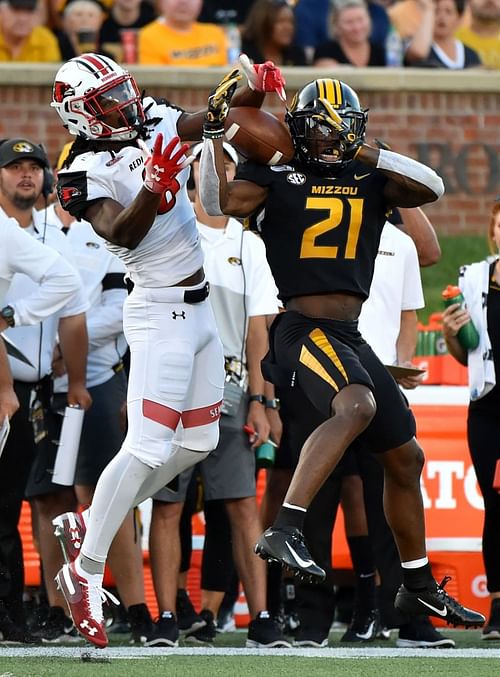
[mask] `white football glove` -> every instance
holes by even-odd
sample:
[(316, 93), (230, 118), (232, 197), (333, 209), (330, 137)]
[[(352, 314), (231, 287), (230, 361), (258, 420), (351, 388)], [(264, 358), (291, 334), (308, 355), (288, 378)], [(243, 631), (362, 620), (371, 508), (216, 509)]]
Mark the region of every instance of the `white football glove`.
[(241, 66), (247, 78), (249, 87), (254, 90), (261, 92), (276, 92), (282, 101), (286, 103), (285, 80), (279, 68), (271, 61), (267, 61), (262, 64), (252, 64), (246, 54), (240, 54), (239, 61)]

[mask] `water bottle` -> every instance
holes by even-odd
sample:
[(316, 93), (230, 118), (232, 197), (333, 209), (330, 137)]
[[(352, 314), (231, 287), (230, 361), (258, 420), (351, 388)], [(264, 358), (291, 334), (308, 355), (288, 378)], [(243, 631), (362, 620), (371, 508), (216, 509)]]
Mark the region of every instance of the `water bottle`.
[(403, 63), (404, 52), (402, 39), (397, 31), (392, 26), (389, 31), (385, 42), (386, 60), (386, 66), (391, 67), (401, 67)]
[(239, 29), (237, 25), (233, 23), (227, 23), (225, 29), (228, 47), (227, 50), (227, 61), (228, 65), (232, 65), (236, 64), (241, 53), (241, 37)]
[[(479, 344), (479, 335), (471, 319), (467, 324), (460, 329), (457, 334), (457, 338), (461, 346), (467, 351), (471, 351), (477, 348)], [(445, 307), (458, 303), (464, 308), (466, 307), (465, 300), (459, 287), (457, 286), (448, 285), (442, 293), (442, 296), (444, 300)]]
[(275, 461), (275, 456), (277, 445), (270, 439), (260, 445), (256, 450), (256, 464), (258, 468), (268, 468), (273, 466)]

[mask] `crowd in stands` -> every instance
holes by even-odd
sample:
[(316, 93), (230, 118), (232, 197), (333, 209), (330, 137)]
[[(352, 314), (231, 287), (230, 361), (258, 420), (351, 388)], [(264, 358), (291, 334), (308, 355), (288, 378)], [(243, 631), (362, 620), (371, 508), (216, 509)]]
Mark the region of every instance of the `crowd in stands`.
[(419, 67), (460, 69), (472, 67), (500, 68), (500, 0), (310, 0), (268, 0), (213, 2), (198, 0), (86, 0), (3, 0), (0, 4), (0, 61), (58, 62), (89, 51), (106, 54), (119, 61), (148, 65), (193, 66), (223, 66), (234, 61), (240, 51), (246, 53), (256, 63), (269, 59), (281, 66), (316, 66), (327, 69), (344, 64), (358, 67), (395, 65)]

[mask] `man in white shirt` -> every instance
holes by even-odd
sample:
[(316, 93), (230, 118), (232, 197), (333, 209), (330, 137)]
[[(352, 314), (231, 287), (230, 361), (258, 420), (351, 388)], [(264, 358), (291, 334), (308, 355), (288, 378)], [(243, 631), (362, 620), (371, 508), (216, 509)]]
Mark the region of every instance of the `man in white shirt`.
[[(12, 423), (11, 430), (1, 460), (0, 556), (10, 576), (10, 588), (3, 600), (12, 621), (20, 628), (25, 627), (22, 601), (24, 576), (21, 544), (17, 526), (28, 474), (33, 473), (35, 483), (40, 482), (46, 472), (46, 454), (54, 454), (51, 431), (52, 423), (50, 408), (51, 388), (51, 364), (57, 333), (67, 362), (70, 381), (68, 402), (86, 409), (91, 405), (91, 399), (85, 386), (85, 371), (88, 340), (85, 323), (85, 313), (88, 303), (79, 279), (78, 289), (69, 298), (64, 306), (59, 306), (39, 324), (19, 327), (13, 320), (7, 334), (31, 362), (31, 366), (15, 359), (9, 360), (20, 408)], [(33, 238), (71, 258), (64, 237), (56, 228), (47, 224), (43, 214), (35, 211), (34, 206), (41, 194), (46, 198), (50, 189), (49, 161), (42, 148), (28, 139), (6, 139), (0, 146), (0, 217), (14, 217), (21, 228)], [(10, 308), (18, 309), (23, 299), (36, 292), (36, 282), (20, 272), (14, 276), (6, 296), (7, 305), (0, 313), (6, 320), (5, 311)], [(40, 544), (43, 549), (44, 534), (40, 533)], [(35, 500), (36, 509), (41, 509), (39, 502)]]
[[(53, 250), (36, 241), (21, 229), (14, 219), (0, 218), (0, 307), (0, 331), (5, 331), (9, 326), (8, 320), (18, 326), (37, 323), (59, 309), (78, 288), (78, 280), (72, 267)], [(0, 392), (0, 419), (4, 420), (5, 416), (11, 417), (19, 406), (12, 384), (12, 377), (6, 349), (2, 341), (0, 344), (1, 375), (4, 380)], [(9, 308), (5, 308), (5, 296), (16, 271), (28, 275), (37, 285), (34, 292), (19, 300)], [(7, 313), (7, 320), (2, 316), (2, 312)]]

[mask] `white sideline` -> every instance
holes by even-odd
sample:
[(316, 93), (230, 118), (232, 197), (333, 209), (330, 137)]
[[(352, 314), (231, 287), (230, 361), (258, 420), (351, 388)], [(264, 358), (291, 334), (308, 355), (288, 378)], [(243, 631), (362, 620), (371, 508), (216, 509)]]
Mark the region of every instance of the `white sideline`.
[(104, 661), (112, 659), (143, 659), (174, 655), (187, 656), (256, 656), (275, 657), (282, 656), (310, 658), (353, 659), (376, 659), (417, 657), (415, 658), (463, 659), (500, 658), (500, 648), (429, 649), (391, 648), (360, 648), (288, 649), (265, 649), (188, 647), (170, 648), (113, 647), (102, 650), (85, 647), (36, 647), (31, 648), (0, 646), (0, 657), (41, 657), (79, 659), (84, 655), (90, 662), (94, 659)]

